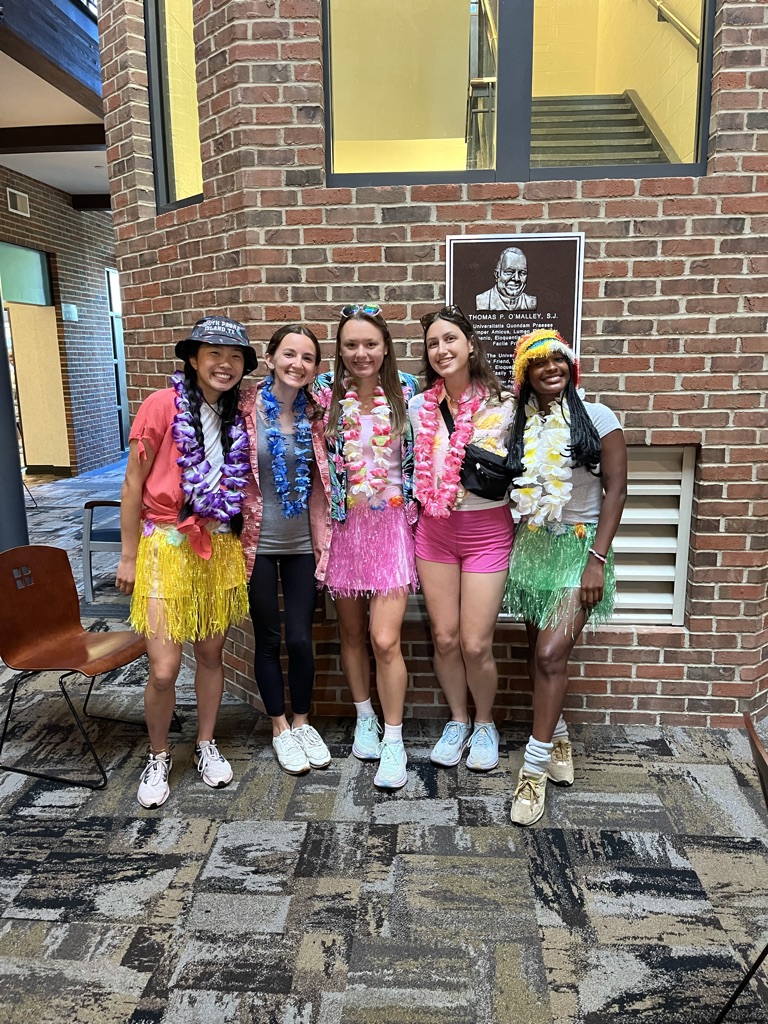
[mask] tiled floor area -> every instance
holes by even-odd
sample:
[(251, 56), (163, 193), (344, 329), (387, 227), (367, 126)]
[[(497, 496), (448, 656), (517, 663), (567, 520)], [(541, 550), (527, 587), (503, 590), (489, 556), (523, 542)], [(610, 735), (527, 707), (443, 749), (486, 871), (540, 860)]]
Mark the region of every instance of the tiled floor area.
[[(768, 940), (768, 823), (745, 735), (737, 731), (584, 727), (573, 730), (577, 777), (573, 789), (550, 789), (545, 817), (529, 831), (509, 825), (509, 801), (526, 734), (522, 727), (503, 726), (501, 765), (489, 775), (435, 768), (427, 759), (438, 725), (406, 722), (410, 777), (405, 791), (383, 795), (372, 788), (374, 768), (351, 757), (352, 721), (344, 718), (317, 722), (335, 757), (330, 767), (296, 779), (281, 773), (272, 756), (267, 723), (252, 708), (228, 698), (217, 738), (235, 768), (235, 781), (222, 792), (206, 789), (193, 766), (194, 700), (187, 682), (179, 691), (184, 730), (175, 743), (171, 798), (160, 811), (144, 811), (134, 797), (146, 741), (141, 727), (89, 722), (96, 747), (108, 765), (109, 786), (101, 792), (63, 787), (0, 771), (0, 1020), (13, 1024), (563, 1024), (706, 1024), (713, 1021), (744, 967)], [(7, 759), (62, 767), (82, 763), (53, 675), (28, 685), (14, 726)], [(78, 567), (78, 515), (86, 496), (115, 496), (119, 471), (31, 487), (40, 507), (29, 514), (33, 540), (66, 546)], [(141, 718), (142, 663), (102, 683), (102, 709)], [(729, 1018), (732, 1024), (763, 1024), (768, 1012), (754, 988), (744, 994)], [(116, 597), (104, 586), (85, 616), (116, 628)], [(0, 694), (6, 693), (10, 672), (1, 670)]]

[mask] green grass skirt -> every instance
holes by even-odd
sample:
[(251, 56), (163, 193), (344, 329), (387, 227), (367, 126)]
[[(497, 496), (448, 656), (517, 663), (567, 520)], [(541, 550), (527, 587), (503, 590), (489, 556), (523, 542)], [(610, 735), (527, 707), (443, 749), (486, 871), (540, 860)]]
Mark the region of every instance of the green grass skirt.
[[(589, 548), (593, 546), (598, 524), (556, 525), (534, 528), (522, 523), (516, 532), (505, 593), (503, 610), (542, 629), (561, 625), (567, 630), (571, 624), (566, 619), (572, 616), (572, 591), (580, 587), (581, 577), (589, 557)], [(609, 550), (604, 568), (604, 591), (602, 600), (589, 614), (589, 624), (593, 627), (611, 619), (615, 600), (615, 577), (613, 551)]]

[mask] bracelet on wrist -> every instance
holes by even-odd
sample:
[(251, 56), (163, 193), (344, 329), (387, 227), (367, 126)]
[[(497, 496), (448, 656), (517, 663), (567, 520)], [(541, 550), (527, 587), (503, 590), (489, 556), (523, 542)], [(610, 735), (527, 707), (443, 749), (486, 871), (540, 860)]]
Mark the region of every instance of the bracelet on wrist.
[(604, 565), (607, 563), (607, 557), (597, 552), (594, 548), (590, 548), (588, 553), (595, 557), (598, 561)]

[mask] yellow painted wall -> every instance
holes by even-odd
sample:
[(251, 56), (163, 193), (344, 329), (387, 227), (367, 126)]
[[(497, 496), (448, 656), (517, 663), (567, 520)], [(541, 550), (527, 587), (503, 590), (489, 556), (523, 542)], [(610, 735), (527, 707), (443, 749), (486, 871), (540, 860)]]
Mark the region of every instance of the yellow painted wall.
[[(636, 91), (681, 161), (694, 160), (695, 133), (698, 83), (698, 65), (694, 48), (671, 26), (657, 21), (655, 12), (646, 0), (601, 0), (598, 33), (597, 92), (612, 93), (630, 89)], [(700, 31), (702, 0), (668, 0), (669, 8), (698, 35)]]
[(335, 141), (453, 139), (464, 138), (469, 59), (469, 0), (331, 0), (330, 9), (333, 131)]
[(196, 66), (194, 49), (192, 0), (164, 0), (165, 55), (172, 144), (171, 175), (176, 199), (183, 199), (202, 193), (202, 164), (200, 152), (199, 120), (195, 71)]
[(598, 91), (595, 86), (598, 26), (600, 0), (536, 0), (534, 11), (533, 95), (537, 97), (593, 95)]

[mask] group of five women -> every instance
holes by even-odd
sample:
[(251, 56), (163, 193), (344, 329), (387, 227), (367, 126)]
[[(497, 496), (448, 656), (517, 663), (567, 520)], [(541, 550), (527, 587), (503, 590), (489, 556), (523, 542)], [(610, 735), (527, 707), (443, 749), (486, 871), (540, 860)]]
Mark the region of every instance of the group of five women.
[[(194, 757), (204, 782), (215, 788), (229, 784), (233, 771), (212, 738), (223, 689), (222, 650), (228, 627), (250, 610), (255, 636), (254, 675), (272, 726), (274, 754), (284, 771), (297, 774), (329, 765), (332, 754), (308, 719), (314, 678), (312, 626), (318, 586), (325, 586), (336, 604), (342, 667), (357, 711), (352, 754), (378, 763), (374, 784), (396, 790), (407, 782), (407, 757), (401, 734), (408, 676), (401, 648), (401, 631), (409, 593), (422, 588), (431, 625), (435, 671), (451, 716), (429, 756), (437, 765), (454, 766), (467, 754), (467, 768), (488, 772), (499, 763), (499, 735), (492, 718), (498, 675), (491, 645), (501, 605), (526, 622), (534, 703), (533, 726), (512, 800), (511, 821), (529, 826), (543, 814), (547, 782), (573, 784), (573, 761), (564, 717), (568, 657), (584, 626), (610, 619), (615, 592), (611, 546), (626, 495), (626, 454), (619, 422), (606, 406), (581, 400), (576, 355), (558, 332), (543, 329), (519, 339), (514, 364), (515, 394), (502, 391), (469, 321), (455, 305), (424, 316), (423, 392), (414, 377), (398, 370), (392, 337), (378, 306), (354, 304), (340, 311), (333, 371), (317, 376), (321, 349), (311, 329), (294, 323), (275, 332), (266, 349), (267, 376), (259, 385), (239, 385), (257, 364), (243, 326), (224, 316), (207, 316), (175, 350), (185, 369), (142, 404), (133, 427), (122, 505), (123, 552), (118, 570), (119, 589), (132, 594), (131, 621), (147, 637), (150, 671), (144, 700), (150, 745), (137, 796), (144, 807), (160, 807), (168, 797), (171, 759), (168, 741), (183, 641), (194, 642), (199, 728)], [(502, 464), (512, 482), (512, 501), (521, 517), (516, 542), (508, 486), (479, 488), (468, 464), (475, 456)], [(286, 717), (277, 579), (281, 585), (292, 721)], [(372, 704), (368, 639), (373, 650), (382, 725)]]

